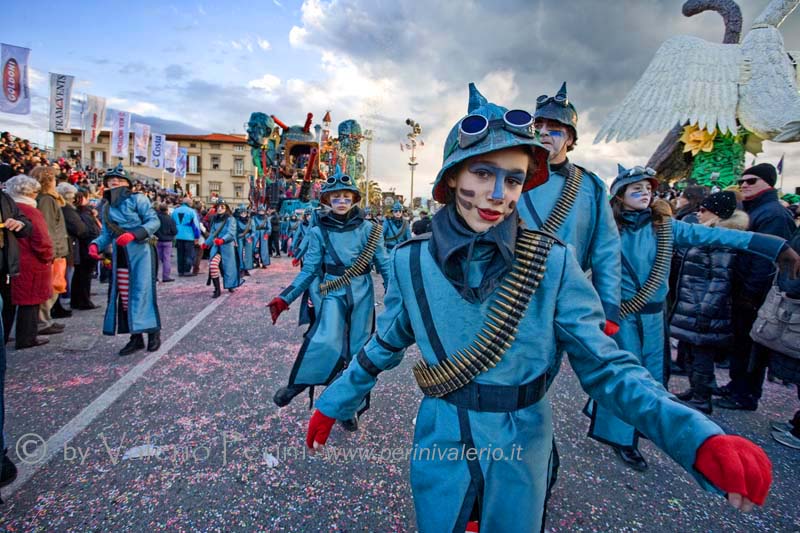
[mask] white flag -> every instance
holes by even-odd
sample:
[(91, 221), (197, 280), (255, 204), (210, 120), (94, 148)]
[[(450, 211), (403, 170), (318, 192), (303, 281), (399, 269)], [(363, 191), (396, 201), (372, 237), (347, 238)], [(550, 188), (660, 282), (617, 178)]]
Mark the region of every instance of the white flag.
[(82, 126), (83, 130), (84, 142), (88, 144), (97, 143), (97, 138), (104, 124), (106, 104), (105, 98), (91, 95), (87, 95), (87, 99), (83, 113), (83, 122)]
[(1, 53), (0, 53), (2, 69), (2, 93), (0, 93), (0, 111), (16, 114), (25, 115), (30, 114), (30, 96), (28, 72), (28, 61), (31, 49), (3, 44)]
[(149, 164), (150, 167), (163, 170), (164, 166), (165, 134), (154, 133), (150, 136), (152, 140), (151, 144)]
[(111, 157), (121, 158), (127, 161), (129, 153), (129, 135), (130, 113), (122, 111), (116, 111), (113, 115), (111, 142), (111, 147), (110, 151)]
[(49, 131), (70, 133), (70, 106), (74, 77), (62, 74), (50, 73), (50, 114)]
[(188, 159), (188, 148), (179, 148), (179, 151), (175, 173), (175, 177), (180, 179), (185, 178), (187, 169)]
[(148, 159), (148, 148), (151, 129), (149, 125), (138, 123), (134, 123), (134, 163), (142, 165), (146, 163)]
[(164, 170), (170, 173), (174, 174), (176, 170), (177, 166), (178, 152), (178, 143), (174, 141), (165, 141), (164, 158)]

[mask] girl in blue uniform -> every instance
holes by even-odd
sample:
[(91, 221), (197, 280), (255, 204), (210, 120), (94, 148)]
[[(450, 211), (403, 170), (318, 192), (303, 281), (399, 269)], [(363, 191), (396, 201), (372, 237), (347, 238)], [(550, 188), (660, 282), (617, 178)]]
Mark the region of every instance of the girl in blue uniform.
[(242, 205), (237, 209), (236, 219), (237, 229), (237, 252), (240, 263), (240, 271), (242, 276), (250, 276), (249, 270), (254, 268), (254, 259), (253, 255), (255, 230), (254, 232), (254, 225), (246, 206)]
[[(684, 247), (703, 246), (721, 246), (756, 254), (794, 266), (797, 256), (780, 238), (760, 234), (686, 223), (672, 219), (669, 205), (661, 200), (654, 201), (654, 191), (658, 184), (653, 169), (637, 166), (629, 170), (619, 165), (619, 174), (610, 187), (612, 210), (620, 231), (622, 274), (621, 292), (623, 304), (619, 331), (613, 337), (621, 348), (634, 354), (639, 361), (659, 384), (664, 384), (665, 346), (665, 302), (667, 294), (672, 244)], [(589, 435), (599, 441), (611, 445), (616, 454), (627, 465), (639, 471), (647, 469), (647, 463), (638, 449), (638, 432), (635, 426), (624, 421), (609, 409), (590, 400), (585, 411), (592, 418)]]
[(213, 299), (221, 296), (220, 277), (224, 287), (231, 293), (244, 282), (240, 276), (239, 258), (237, 256), (237, 222), (228, 205), (220, 199), (217, 204), (215, 216), (212, 221), (208, 237), (203, 246), (209, 250), (209, 280), (207, 284), (213, 283), (214, 288)]
[[(323, 185), (320, 201), (323, 205), (312, 228), (306, 234), (304, 241), (307, 245), (301, 271), (290, 285), (269, 303), (273, 324), (284, 310), (318, 279), (319, 272), (324, 272), (320, 289), (321, 299), (313, 325), (307, 334), (291, 372), (288, 386), (279, 389), (274, 396), (275, 405), (283, 407), (304, 390), (315, 385), (328, 385), (363, 347), (374, 328), (374, 288), (369, 268), (374, 264), (387, 285), (389, 275), (388, 259), (384, 249), (381, 228), (366, 220), (357, 204), (361, 195), (351, 177), (338, 172)], [(350, 429), (356, 429), (355, 412), (343, 422)]]
[(604, 405), (637, 426), (708, 489), (731, 492), (731, 503), (745, 509), (763, 501), (772, 476), (765, 452), (745, 439), (723, 435), (722, 430), (700, 413), (681, 404), (647, 373), (631, 353), (618, 349), (613, 340), (602, 333), (606, 321), (601, 303), (572, 253), (551, 236), (519, 228), (516, 205), (522, 193), (548, 178), (547, 151), (535, 141), (531, 117), (526, 111), (506, 109), (490, 103), (472, 86), (468, 114), (453, 127), (445, 143), (443, 166), (434, 183), (433, 197), (446, 206), (434, 215), (430, 237), (416, 238), (394, 249), (384, 313), (379, 317), (377, 331), (341, 375), (325, 390), (310, 421), (306, 441), (311, 449), (324, 445), (335, 421), (351, 419), (382, 371), (397, 367), (409, 345), (417, 343), (423, 358), (413, 370), (424, 395), (417, 417), (411, 461), (411, 484), (420, 532), (464, 531), (468, 521), (478, 519), (481, 531), (542, 531), (544, 507), (551, 474), (552, 414), (546, 394), (547, 374), (559, 350), (565, 348), (584, 389)]
[(103, 179), (105, 188), (100, 215), (102, 223), (101, 235), (89, 245), (89, 255), (95, 259), (102, 259), (99, 251), (112, 244), (112, 266), (108, 300), (103, 327), (103, 334), (131, 333), (130, 341), (120, 350), (119, 355), (127, 355), (145, 348), (143, 333), (148, 333), (147, 351), (156, 351), (160, 346), (160, 332), (161, 326), (156, 294), (156, 253), (150, 237), (160, 228), (160, 221), (147, 196), (131, 192), (131, 181), (121, 164), (106, 173)]
[(255, 246), (258, 251), (258, 255), (259, 259), (258, 263), (262, 269), (270, 265), (269, 238), (272, 230), (269, 217), (263, 207), (260, 207), (257, 212), (253, 217), (255, 233)]

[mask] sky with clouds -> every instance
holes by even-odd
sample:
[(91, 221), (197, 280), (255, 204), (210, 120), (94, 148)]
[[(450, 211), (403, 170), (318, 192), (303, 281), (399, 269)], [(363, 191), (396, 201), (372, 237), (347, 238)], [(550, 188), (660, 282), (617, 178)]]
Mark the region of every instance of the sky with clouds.
[[(274, 114), (288, 124), (301, 124), (310, 111), (318, 122), (329, 108), (335, 124), (352, 117), (374, 132), (371, 172), (384, 188), (407, 194), (409, 185), (408, 154), (399, 150), (407, 132), (406, 117), (422, 124), (425, 146), (419, 153), (414, 192), (429, 194), (429, 185), (441, 165), (442, 145), (450, 127), (466, 112), (467, 84), (473, 80), (490, 100), (505, 106), (532, 109), (539, 94), (553, 94), (564, 79), (568, 82), (569, 96), (579, 111), (579, 145), (570, 158), (607, 178), (614, 177), (617, 161), (626, 166), (645, 163), (664, 135), (655, 135), (633, 142), (592, 145), (592, 140), (604, 118), (618, 105), (645, 69), (662, 42), (676, 34), (689, 34), (720, 43), (725, 28), (719, 15), (709, 12), (690, 18), (682, 17), (680, 0), (564, 0), (560, 2), (531, 0), (454, 1), (356, 0), (278, 0), (211, 2), (103, 2), (92, 0), (68, 3), (30, 0), (4, 6), (3, 42), (31, 48), (33, 111), (27, 118), (0, 113), (0, 127), (39, 142), (47, 141), (48, 71), (76, 76), (75, 95), (87, 93), (107, 97), (109, 107), (131, 111), (141, 120), (166, 133), (244, 132), (244, 124), (253, 110)], [(795, 176), (800, 187), (800, 144), (765, 143), (765, 154), (758, 159), (775, 162), (786, 152), (786, 176)], [(787, 50), (800, 50), (800, 9), (781, 26)], [(745, 32), (768, 0), (750, 0), (741, 2)]]

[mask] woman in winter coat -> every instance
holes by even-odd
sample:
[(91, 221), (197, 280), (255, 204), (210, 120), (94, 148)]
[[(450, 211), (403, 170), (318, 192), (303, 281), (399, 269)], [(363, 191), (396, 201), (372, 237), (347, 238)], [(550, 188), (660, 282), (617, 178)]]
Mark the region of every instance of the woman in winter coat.
[(16, 349), (23, 349), (42, 345), (47, 343), (49, 339), (37, 337), (39, 308), (41, 304), (49, 300), (53, 292), (52, 275), (53, 248), (44, 216), (37, 208), (37, 197), (41, 188), (36, 179), (21, 175), (6, 181), (6, 191), (17, 204), (20, 212), (30, 220), (33, 230), (27, 238), (18, 239), (20, 270), (19, 274), (11, 278), (12, 299), (11, 304), (17, 306), (16, 329)]
[(57, 186), (56, 191), (64, 201), (62, 208), (62, 212), (68, 237), (68, 247), (66, 276), (68, 284), (66, 293), (61, 296), (71, 299), (71, 280), (74, 274), (75, 267), (80, 263), (78, 244), (80, 238), (86, 236), (87, 229), (75, 206), (74, 201), (77, 191), (76, 187), (66, 182), (62, 182)]
[[(66, 260), (69, 254), (68, 236), (62, 208), (65, 203), (56, 190), (54, 168), (47, 166), (37, 166), (31, 172), (30, 176), (38, 181), (42, 187), (37, 200), (37, 205), (48, 226), (48, 230), (52, 243), (55, 260)], [(64, 325), (53, 321), (53, 318), (69, 316), (58, 303), (59, 294), (53, 290), (50, 298), (40, 306), (38, 319), (40, 328), (40, 333), (49, 334), (61, 333), (64, 329)], [(55, 316), (52, 316), (51, 312), (55, 312)]]
[(215, 215), (211, 221), (211, 229), (203, 247), (209, 250), (209, 280), (207, 284), (213, 283), (214, 287), (213, 299), (221, 296), (220, 279), (222, 277), (222, 285), (231, 292), (244, 283), (240, 275), (240, 262), (237, 256), (237, 222), (228, 204), (221, 200), (216, 205)]
[(72, 278), (70, 292), (71, 310), (95, 310), (98, 306), (91, 301), (91, 287), (92, 277), (97, 267), (97, 261), (89, 255), (88, 250), (90, 243), (99, 236), (101, 226), (89, 204), (89, 196), (84, 191), (78, 191), (75, 195), (74, 201), (75, 209), (86, 229), (85, 233), (78, 236), (77, 245), (75, 249), (75, 268)]
[[(632, 352), (658, 383), (665, 384), (665, 306), (668, 289), (667, 283), (673, 246), (723, 246), (756, 254), (773, 261), (779, 260), (782, 267), (796, 276), (800, 269), (800, 256), (788, 247), (784, 239), (763, 234), (708, 227), (672, 220), (670, 204), (662, 200), (654, 200), (653, 194), (658, 184), (654, 169), (637, 166), (627, 170), (620, 165), (618, 175), (610, 187), (612, 210), (620, 231), (622, 261), (621, 313), (623, 317), (619, 332), (612, 337), (622, 349)], [(612, 447), (617, 456), (628, 466), (639, 471), (647, 470), (647, 463), (638, 448), (639, 434), (635, 427), (625, 422), (606, 408), (590, 399), (586, 411), (591, 420), (589, 436)]]
[[(735, 251), (725, 247), (691, 247), (686, 252), (679, 272), (671, 323), (671, 336), (685, 343), (690, 388), (676, 397), (707, 414), (712, 413), (711, 392), (714, 382), (714, 357), (716, 352), (729, 346), (733, 340), (731, 297), (732, 265), (736, 256)], [(719, 227), (744, 231), (748, 228), (748, 215), (743, 211), (736, 209), (736, 196), (734, 192), (724, 191), (712, 195), (703, 200), (698, 211), (699, 224), (709, 227)]]

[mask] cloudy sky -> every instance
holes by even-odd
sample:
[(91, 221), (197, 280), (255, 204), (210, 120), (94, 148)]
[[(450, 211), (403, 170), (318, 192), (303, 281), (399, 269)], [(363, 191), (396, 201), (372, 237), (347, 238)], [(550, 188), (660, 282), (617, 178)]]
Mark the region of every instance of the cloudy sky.
[[(430, 184), (441, 163), (442, 144), (450, 127), (466, 112), (467, 83), (474, 80), (489, 99), (505, 106), (532, 109), (539, 94), (553, 94), (566, 79), (570, 98), (579, 110), (579, 146), (570, 157), (606, 178), (614, 177), (617, 161), (626, 166), (645, 163), (663, 135), (655, 135), (635, 142), (592, 145), (592, 140), (602, 121), (639, 78), (662, 42), (675, 34), (690, 34), (720, 43), (724, 30), (722, 18), (712, 11), (688, 19), (682, 16), (680, 0), (613, 0), (511, 1), (301, 0), (136, 2), (114, 3), (94, 0), (66, 3), (29, 0), (4, 6), (3, 42), (31, 48), (33, 112), (28, 118), (0, 113), (0, 127), (40, 142), (47, 141), (47, 71), (76, 75), (76, 94), (90, 93), (108, 98), (110, 107), (138, 113), (140, 120), (168, 133), (242, 132), (251, 111), (263, 111), (291, 124), (303, 123), (307, 112), (314, 113), (316, 123), (329, 108), (335, 124), (352, 117), (375, 132), (372, 153), (372, 174), (385, 188), (408, 194), (407, 155), (398, 148), (408, 130), (403, 121), (410, 116), (422, 125), (425, 146), (420, 152), (414, 192), (429, 194)], [(800, 176), (800, 145), (765, 144), (764, 160), (776, 162), (785, 151), (787, 176)], [(800, 50), (800, 9), (781, 26), (787, 50)], [(741, 1), (745, 30), (766, 4), (768, 0)]]

